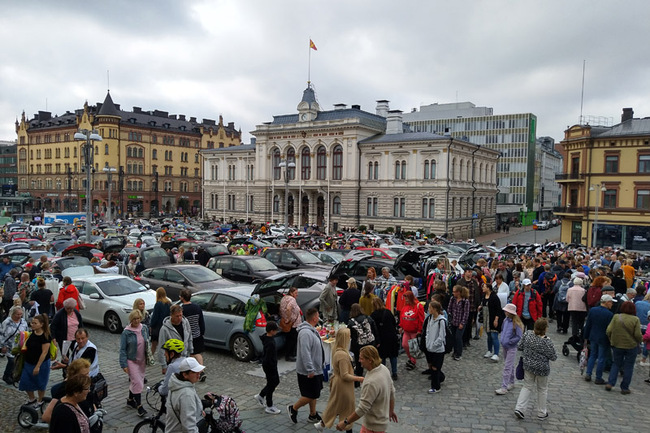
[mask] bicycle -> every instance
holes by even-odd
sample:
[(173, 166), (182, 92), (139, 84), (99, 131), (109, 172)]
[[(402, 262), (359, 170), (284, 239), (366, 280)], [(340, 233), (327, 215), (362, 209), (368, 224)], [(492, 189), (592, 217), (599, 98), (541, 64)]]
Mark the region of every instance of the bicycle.
[(165, 429), (164, 416), (166, 412), (165, 407), (166, 397), (159, 394), (159, 388), (162, 383), (162, 380), (150, 387), (147, 387), (145, 398), (148, 404), (156, 414), (148, 417), (136, 424), (133, 430), (133, 433), (143, 433), (150, 432), (154, 433), (158, 432), (163, 433)]

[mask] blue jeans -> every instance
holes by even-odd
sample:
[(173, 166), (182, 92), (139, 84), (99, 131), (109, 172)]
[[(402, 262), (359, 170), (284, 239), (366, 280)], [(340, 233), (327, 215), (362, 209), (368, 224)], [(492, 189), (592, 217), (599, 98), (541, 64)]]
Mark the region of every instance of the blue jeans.
[(638, 351), (638, 346), (630, 349), (621, 349), (614, 347), (612, 348), (613, 354), (613, 363), (610, 372), (608, 381), (609, 385), (614, 386), (616, 385), (617, 378), (619, 370), (623, 369), (623, 378), (621, 384), (621, 390), (628, 390), (631, 380)]
[(489, 331), (487, 334), (487, 345), (488, 351), (492, 352), (496, 355), (500, 354), (499, 353), (500, 346), (499, 339), (499, 333), (496, 331)]
[(391, 364), (391, 371), (393, 375), (396, 375), (397, 373), (397, 357), (386, 357), (388, 358), (383, 358), (382, 361), (383, 364), (386, 365), (387, 359), (389, 359)]
[(611, 351), (611, 347), (609, 343), (605, 342), (599, 344), (592, 341), (590, 344), (590, 352), (586, 370), (586, 375), (591, 376), (595, 364), (596, 366), (596, 379), (602, 379), (603, 371), (605, 366), (605, 362), (607, 358), (607, 354)]

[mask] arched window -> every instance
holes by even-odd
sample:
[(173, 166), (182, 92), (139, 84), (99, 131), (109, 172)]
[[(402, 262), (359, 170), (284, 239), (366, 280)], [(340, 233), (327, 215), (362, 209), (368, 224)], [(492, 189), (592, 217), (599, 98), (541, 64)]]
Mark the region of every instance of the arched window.
[(373, 173), (374, 175), (373, 166), (373, 162), (369, 162), (368, 165), (368, 180), (373, 180)]
[(450, 176), (452, 180), (455, 179), (456, 179), (456, 160), (455, 157), (452, 161), (451, 172), (451, 176)]
[(154, 149), (152, 151), (152, 159), (157, 159), (157, 151), (158, 150)]
[(429, 179), (430, 173), (430, 165), (429, 160), (425, 160), (424, 163), (424, 178), (425, 180)]
[(109, 153), (109, 145), (107, 144), (105, 144), (105, 155), (108, 155)]
[(301, 149), (301, 180), (309, 180), (311, 176), (311, 160), (310, 149), (306, 146)]
[(144, 152), (143, 148), (138, 148), (138, 156), (139, 158), (143, 158), (143, 152)]
[(463, 170), (464, 166), (462, 161), (463, 160), (459, 161), (459, 175), (458, 180), (464, 180), (463, 177)]
[(378, 176), (379, 166), (379, 162), (376, 161), (374, 164), (374, 178), (375, 180), (379, 180)]
[(132, 149), (133, 148), (129, 147), (127, 149), (127, 157), (132, 157)]
[(404, 160), (402, 160), (401, 169), (401, 179), (404, 180), (406, 179), (406, 161)]
[(280, 199), (279, 195), (275, 195), (273, 199), (273, 212), (278, 213), (279, 213), (280, 205)]
[(295, 176), (296, 170), (295, 166), (296, 160), (295, 149), (291, 147), (287, 150), (287, 163), (294, 163), (294, 167), (289, 167), (289, 165), (288, 164), (286, 170), (287, 168), (288, 179), (293, 180), (295, 180)]
[(473, 176), (473, 172), (471, 164), (471, 161), (468, 160), (467, 163), (467, 167), (466, 171), (467, 175), (467, 180), (470, 181), (472, 180)]
[(399, 160), (395, 162), (395, 178), (396, 180), (400, 179), (401, 169), (401, 160), (400, 162)]
[(333, 199), (332, 208), (332, 214), (336, 215), (340, 215), (341, 213), (341, 199), (339, 196), (335, 196)]
[(322, 180), (326, 179), (326, 172), (327, 166), (326, 155), (326, 151), (324, 146), (320, 146), (317, 150), (317, 179)]
[(342, 180), (343, 158), (343, 150), (341, 145), (336, 145), (333, 150), (333, 160), (332, 167), (333, 165), (332, 180)]
[(273, 179), (278, 180), (281, 178), (281, 169), (280, 165), (281, 161), (281, 156), (279, 148), (275, 148), (272, 152), (272, 161), (273, 175)]
[(436, 179), (437, 171), (436, 173), (437, 165), (436, 161), (432, 159), (430, 162), (430, 179)]

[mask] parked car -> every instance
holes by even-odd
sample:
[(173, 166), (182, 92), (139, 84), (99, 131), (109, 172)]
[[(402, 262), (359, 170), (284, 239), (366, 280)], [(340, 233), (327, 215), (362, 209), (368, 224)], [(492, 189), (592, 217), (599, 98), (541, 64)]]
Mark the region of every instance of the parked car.
[(331, 266), (323, 262), (311, 253), (311, 252), (299, 249), (269, 248), (261, 256), (267, 259), (281, 269), (287, 270), (291, 270), (308, 267), (316, 268), (320, 268), (324, 270), (329, 270)]
[(545, 220), (542, 220), (538, 222), (537, 225), (538, 230), (546, 230), (550, 228), (550, 222)]
[(295, 286), (298, 290), (298, 294), (297, 303), (304, 314), (309, 308), (319, 308), (320, 304), (319, 297), (327, 282), (328, 273), (322, 270), (308, 269), (303, 270), (295, 270), (279, 273), (262, 281), (256, 285), (253, 294), (258, 294), (266, 301), (268, 314), (273, 317), (279, 319), (279, 305), (283, 296), (287, 294), (290, 288)]
[(373, 257), (369, 255), (361, 254), (348, 258), (333, 267), (329, 275), (338, 277), (338, 287), (344, 289), (347, 287), (347, 279), (351, 277), (357, 281), (357, 285), (360, 289), (366, 278), (368, 270), (371, 266), (375, 268), (377, 275), (380, 275), (382, 267), (388, 267), (391, 273), (398, 281), (403, 280), (406, 274), (395, 267), (396, 261), (381, 259)]
[(145, 302), (145, 309), (151, 313), (156, 301), (155, 291), (149, 289), (138, 282), (128, 277), (114, 274), (100, 274), (74, 277), (73, 284), (78, 290), (86, 308), (80, 312), (84, 322), (102, 326), (112, 333), (120, 333), (124, 326), (129, 323), (128, 317), (132, 309), (135, 299), (142, 298)]
[(349, 250), (343, 250), (335, 249), (337, 250), (313, 251), (311, 253), (324, 263), (332, 266), (338, 263), (344, 259), (346, 255), (351, 251)]
[(260, 256), (232, 255), (221, 255), (216, 257), (212, 257), (205, 267), (214, 271), (218, 274), (232, 281), (236, 281), (250, 283), (256, 282), (276, 274), (279, 272), (278, 268), (272, 263), (266, 259)]
[(356, 250), (365, 251), (371, 255), (372, 257), (389, 260), (394, 260), (400, 255), (397, 253), (389, 249), (380, 248), (364, 247), (356, 248)]
[(162, 287), (166, 290), (168, 298), (175, 301), (178, 300), (182, 289), (187, 288), (194, 292), (206, 289), (218, 287), (229, 287), (233, 286), (232, 281), (225, 279), (212, 270), (200, 265), (192, 264), (172, 264), (166, 266), (147, 269), (135, 278), (143, 284), (148, 284), (153, 290)]
[[(205, 328), (204, 339), (206, 346), (222, 349), (229, 350), (236, 359), (243, 362), (248, 361), (262, 353), (262, 343), (260, 336), (264, 334), (267, 321), (265, 316), (259, 312), (256, 318), (252, 332), (244, 331), (244, 323), (246, 312), (246, 305), (255, 286), (249, 285), (231, 286), (226, 287), (207, 289), (192, 295), (192, 302), (202, 308), (205, 322)], [(281, 347), (284, 341), (284, 337), (276, 336), (276, 347)]]

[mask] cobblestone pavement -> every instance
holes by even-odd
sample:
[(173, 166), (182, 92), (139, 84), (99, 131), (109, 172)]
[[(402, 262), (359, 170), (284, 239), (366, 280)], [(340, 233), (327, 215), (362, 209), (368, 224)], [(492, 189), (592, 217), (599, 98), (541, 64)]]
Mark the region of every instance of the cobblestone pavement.
[[(399, 378), (395, 383), (397, 394), (396, 412), (399, 418), (399, 424), (391, 424), (389, 432), (425, 432), (438, 431), (469, 432), (494, 431), (521, 432), (555, 431), (568, 432), (609, 432), (614, 428), (619, 432), (636, 432), (642, 424), (639, 409), (650, 388), (643, 380), (648, 376), (648, 368), (637, 365), (631, 386), (632, 394), (627, 396), (621, 395), (619, 387), (608, 393), (603, 387), (586, 382), (581, 378), (574, 349), (568, 357), (560, 355), (565, 336), (555, 334), (552, 323), (550, 335), (558, 352), (558, 360), (553, 363), (549, 384), (548, 406), (550, 415), (547, 421), (538, 422), (530, 411), (525, 420), (517, 420), (513, 414), (514, 406), (521, 384), (505, 396), (496, 396), (493, 391), (500, 386), (502, 362), (494, 363), (483, 358), (486, 347), (485, 336), (480, 340), (473, 340), (460, 361), (456, 363), (447, 355), (443, 369), (447, 377), (440, 394), (428, 395), (429, 382), (420, 373), (425, 360), (419, 360), (417, 369), (409, 372), (404, 369), (405, 355), (399, 357)], [(276, 405), (284, 412), (278, 416), (266, 415), (252, 397), (264, 384), (264, 379), (250, 373), (259, 367), (254, 364), (237, 362), (225, 351), (208, 350), (204, 355), (208, 378), (206, 382), (196, 384), (200, 394), (210, 391), (231, 395), (239, 405), (246, 432), (311, 432), (316, 430), (306, 420), (307, 414), (305, 408), (300, 411), (297, 425), (292, 424), (286, 414), (286, 405), (294, 402), (298, 396), (295, 372), (291, 371), (281, 377), (281, 383), (274, 396)], [(109, 396), (103, 403), (108, 412), (104, 432), (130, 433), (139, 419), (134, 411), (124, 406), (128, 390), (127, 376), (119, 368), (117, 360), (118, 337), (96, 327), (90, 327), (91, 339), (100, 349), (100, 366), (109, 383)], [(0, 388), (0, 415), (3, 432), (23, 431), (16, 423), (19, 404), (27, 399), (25, 394), (3, 384)], [(161, 378), (160, 367), (148, 367), (149, 385)], [(326, 386), (318, 403), (318, 411), (324, 410), (329, 394)], [(50, 385), (61, 379), (60, 372), (52, 372)]]

